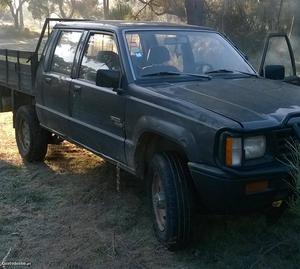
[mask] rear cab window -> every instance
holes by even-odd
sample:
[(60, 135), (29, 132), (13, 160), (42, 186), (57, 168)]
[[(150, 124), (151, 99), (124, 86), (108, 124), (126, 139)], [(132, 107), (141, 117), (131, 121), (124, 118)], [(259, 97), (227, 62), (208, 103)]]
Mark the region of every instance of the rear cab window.
[(58, 39), (53, 55), (51, 64), (50, 71), (62, 74), (69, 76), (71, 76), (72, 69), (74, 60), (78, 45), (80, 41), (82, 34), (82, 32), (69, 31), (62, 31)]

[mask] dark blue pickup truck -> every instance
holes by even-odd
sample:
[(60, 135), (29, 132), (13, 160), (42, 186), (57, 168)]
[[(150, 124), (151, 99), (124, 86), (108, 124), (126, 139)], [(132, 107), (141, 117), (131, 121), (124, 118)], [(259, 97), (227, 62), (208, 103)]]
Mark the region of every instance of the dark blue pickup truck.
[(55, 26), (45, 45), (41, 46), (47, 29), (46, 23), (35, 52), (0, 50), (0, 111), (13, 111), (17, 145), (22, 158), (27, 162), (43, 161), (49, 144), (64, 139), (81, 146), (105, 158), (118, 166), (143, 179), (148, 190), (155, 232), (159, 240), (172, 250), (189, 242), (193, 209), (197, 206), (218, 212), (234, 212), (284, 206), (284, 202), (290, 194), (288, 182), (291, 178), (288, 167), (281, 160), (289, 154), (288, 141), (299, 137), (300, 114), (300, 91), (294, 70), (278, 64), (264, 64), (258, 74), (243, 55), (225, 35), (208, 28), (184, 25), (157, 23), (102, 21), (62, 21)]

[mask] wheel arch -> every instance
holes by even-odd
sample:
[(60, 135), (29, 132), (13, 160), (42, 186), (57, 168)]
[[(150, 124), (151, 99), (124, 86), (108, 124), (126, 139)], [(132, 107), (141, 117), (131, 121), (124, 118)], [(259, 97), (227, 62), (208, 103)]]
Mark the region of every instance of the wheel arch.
[(200, 154), (196, 147), (197, 143), (195, 137), (190, 129), (184, 126), (183, 122), (176, 121), (166, 121), (156, 117), (142, 116), (135, 126), (133, 133), (133, 137), (132, 141), (133, 145), (133, 151), (129, 152), (129, 162), (133, 164), (137, 175), (143, 178), (146, 171), (146, 164), (153, 155), (155, 153), (165, 151), (175, 151), (186, 161), (192, 161), (200, 158)]
[(185, 146), (171, 136), (161, 133), (154, 131), (149, 130), (142, 133), (139, 138), (136, 147), (134, 154), (134, 159), (136, 174), (143, 179), (147, 170), (147, 164), (155, 153), (167, 152), (175, 152), (187, 163), (189, 159), (189, 155)]

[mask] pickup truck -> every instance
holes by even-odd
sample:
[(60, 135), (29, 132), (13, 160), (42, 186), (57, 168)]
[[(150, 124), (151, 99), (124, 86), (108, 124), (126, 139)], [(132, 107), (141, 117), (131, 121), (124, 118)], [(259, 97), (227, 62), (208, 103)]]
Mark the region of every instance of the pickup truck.
[(263, 66), (259, 74), (251, 66), (242, 52), (225, 36), (210, 28), (164, 23), (108, 21), (62, 21), (56, 24), (42, 50), (45, 32), (51, 20), (47, 19), (35, 52), (0, 50), (0, 108), (2, 112), (12, 111), (17, 144), (21, 157), (27, 162), (44, 161), (48, 145), (61, 138), (81, 146), (100, 156), (144, 180), (147, 187), (155, 233), (159, 241), (172, 250), (186, 245), (189, 241), (195, 208), (200, 207), (215, 212), (238, 212), (283, 207), (291, 192), (288, 184), (291, 179), (290, 168), (282, 161), (290, 152), (287, 141), (299, 138), (300, 114), (300, 88), (283, 81), (286, 71), (284, 65), (272, 64)]

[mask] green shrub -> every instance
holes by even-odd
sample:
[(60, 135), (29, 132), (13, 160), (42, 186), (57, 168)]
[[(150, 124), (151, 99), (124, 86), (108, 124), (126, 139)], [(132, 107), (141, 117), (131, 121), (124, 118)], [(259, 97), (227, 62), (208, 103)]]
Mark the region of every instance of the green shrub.
[(287, 141), (288, 147), (290, 151), (291, 152), (290, 157), (286, 157), (286, 165), (290, 167), (291, 169), (291, 181), (286, 181), (289, 186), (290, 190), (292, 194), (288, 200), (288, 203), (291, 208), (295, 208), (298, 205), (300, 196), (300, 143), (294, 140), (290, 141)]

